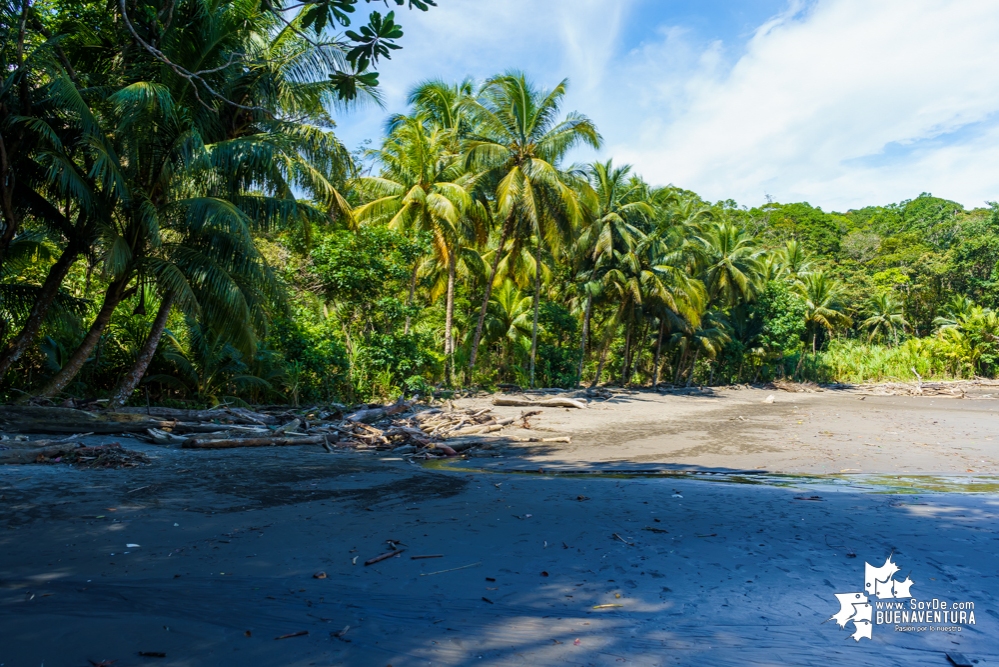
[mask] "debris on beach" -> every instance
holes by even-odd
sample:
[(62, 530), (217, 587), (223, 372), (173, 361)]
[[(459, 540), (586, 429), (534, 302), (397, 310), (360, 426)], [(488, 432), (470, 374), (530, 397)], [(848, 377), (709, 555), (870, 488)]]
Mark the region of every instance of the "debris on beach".
[[(409, 459), (432, 459), (459, 456), (473, 448), (490, 449), (489, 438), (508, 428), (532, 428), (528, 419), (543, 412), (537, 409), (522, 413), (520, 418), (497, 416), (491, 407), (458, 409), (449, 400), (439, 407), (419, 402), (418, 398), (385, 404), (361, 404), (350, 408), (338, 405), (291, 408), (287, 406), (264, 406), (253, 409), (222, 406), (206, 410), (157, 407), (128, 408), (106, 413), (48, 406), (0, 406), (0, 430), (5, 432), (73, 434), (61, 440), (26, 441), (5, 439), (0, 446), (0, 463), (24, 463), (52, 460), (73, 451), (73, 461), (94, 460), (90, 467), (130, 467), (147, 461), (140, 453), (122, 451), (74, 452), (84, 435), (119, 435), (141, 439), (153, 444), (193, 449), (220, 449), (309, 445), (321, 447), (327, 451), (383, 451)], [(602, 396), (605, 392), (584, 390), (561, 396), (549, 397), (546, 389), (538, 391), (543, 397), (499, 395), (492, 400), (495, 405), (587, 408), (588, 396)], [(570, 443), (568, 436), (513, 438), (523, 442)]]
[(101, 445), (87, 446), (80, 442), (77, 437), (64, 440), (55, 440), (20, 441), (11, 443), (10, 448), (0, 451), (0, 463), (37, 463), (70, 464), (83, 468), (102, 468), (109, 469), (132, 468), (148, 463), (149, 459), (142, 453), (126, 449), (116, 442)]

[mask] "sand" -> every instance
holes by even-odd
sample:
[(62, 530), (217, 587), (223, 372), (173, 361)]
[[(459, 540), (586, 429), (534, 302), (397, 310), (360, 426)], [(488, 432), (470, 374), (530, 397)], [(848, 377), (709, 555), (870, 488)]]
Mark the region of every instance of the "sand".
[[(716, 389), (697, 396), (664, 396), (650, 392), (620, 393), (609, 399), (593, 401), (587, 410), (543, 408), (543, 415), (531, 419), (533, 430), (508, 430), (509, 436), (571, 436), (572, 443), (518, 443), (499, 437), (497, 451), (542, 464), (605, 463), (619, 461), (634, 463), (667, 463), (690, 468), (767, 470), (778, 473), (958, 473), (999, 474), (999, 399), (999, 391), (969, 393), (967, 398), (873, 396), (844, 391), (793, 393), (755, 389)], [(489, 399), (469, 399), (455, 402), (458, 407), (488, 405)], [(525, 408), (496, 407), (496, 413), (515, 418)], [(773, 395), (773, 403), (764, 402)]]
[[(865, 473), (950, 472), (924, 487), (950, 489), (990, 472), (994, 401), (778, 393), (773, 404), (762, 403), (769, 393), (734, 391), (711, 397), (622, 396), (584, 411), (544, 410), (531, 433), (572, 434), (572, 444), (501, 444), (455, 469), (429, 469), (388, 456), (326, 453), (314, 447), (195, 452), (118, 440), (151, 456), (151, 465), (131, 470), (80, 470), (58, 465), (0, 465), (0, 665), (74, 666), (115, 659), (115, 667), (134, 665), (783, 665), (947, 665), (946, 652), (959, 651), (983, 665), (999, 662), (997, 517), (999, 498), (994, 494), (920, 491), (917, 474), (895, 487), (874, 484), (875, 475), (817, 476), (859, 466)], [(863, 590), (865, 561), (880, 566), (890, 554), (913, 583), (914, 597), (975, 602), (976, 624), (955, 632), (898, 632), (884, 624), (858, 643), (828, 618), (839, 610), (834, 594)], [(808, 473), (816, 476), (732, 475), (646, 476), (502, 472), (561, 466), (574, 470), (671, 469)], [(388, 539), (397, 543), (402, 555), (365, 567), (363, 561), (389, 551)]]

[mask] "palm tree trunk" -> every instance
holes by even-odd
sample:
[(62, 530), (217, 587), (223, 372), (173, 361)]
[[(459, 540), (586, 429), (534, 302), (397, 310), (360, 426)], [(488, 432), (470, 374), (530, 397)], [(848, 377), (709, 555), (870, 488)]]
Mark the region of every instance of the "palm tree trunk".
[(628, 380), (628, 373), (630, 358), (629, 359), (630, 351), (630, 346), (632, 330), (632, 322), (629, 322), (626, 329), (625, 345), (623, 355), (623, 365), (621, 373), (622, 386), (626, 385)]
[(648, 323), (643, 321), (639, 328), (639, 332), (636, 338), (636, 342), (631, 347), (631, 362), (629, 368), (627, 380), (629, 384), (637, 371), (641, 356), (644, 343), (647, 333)]
[(690, 374), (687, 381), (686, 386), (689, 387), (692, 385), (694, 378), (694, 372), (696, 367), (696, 363), (699, 355), (699, 349), (696, 349), (693, 358), (690, 368)]
[(578, 368), (576, 386), (580, 386), (584, 366), (589, 329), (592, 305), (592, 295), (588, 293), (583, 319), (581, 340), (580, 359)]
[(535, 389), (535, 374), (538, 328), (540, 297), (541, 275), (541, 240), (539, 233), (537, 241), (537, 246), (535, 256), (535, 279), (533, 305), (532, 339), (530, 357), (530, 388)]
[(408, 312), (408, 309), (411, 308), (413, 302), (417, 280), (417, 275), (419, 263), (417, 259), (414, 263), (409, 289), (407, 303), (407, 313), (404, 328), (404, 334), (408, 335), (410, 331), (411, 320), (411, 316)]
[(126, 296), (125, 288), (131, 276), (126, 275), (121, 278), (113, 281), (107, 288), (102, 306), (98, 314), (83, 340), (63, 367), (37, 395), (50, 398), (64, 389), (76, 376), (97, 345), (116, 307)]
[(123, 375), (111, 399), (109, 407), (114, 409), (124, 405), (137, 387), (153, 358), (165, 328), (174, 300), (174, 296), (171, 292), (163, 298), (148, 335), (131, 370)]
[(445, 340), (445, 352), (447, 368), (446, 372), (449, 385), (453, 386), (453, 378), (454, 344), (452, 332), (453, 326), (454, 302), (454, 295), (456, 268), (456, 254), (452, 248), (449, 253), (447, 294), (446, 301)]
[(674, 373), (673, 384), (674, 386), (678, 384), (682, 368), (683, 369), (687, 351), (686, 346), (680, 348), (680, 350), (678, 354), (678, 358), (675, 369)]
[(14, 362), (18, 359), (34, 340), (51, 306), (54, 302), (62, 283), (80, 254), (79, 246), (71, 241), (50, 270), (36, 298), (28, 317), (19, 333), (8, 343), (0, 356), (0, 379), (4, 376)]
[(665, 317), (660, 317), (660, 326), (654, 362), (652, 385), (654, 389), (658, 384), (660, 368), (662, 342), (665, 330)]
[(2, 266), (9, 248), (16, 233), (20, 227), (21, 219), (14, 207), (14, 195), (15, 179), (8, 158), (6, 144), (2, 135), (0, 135), (0, 212), (4, 221), (4, 230), (0, 238), (0, 266)]
[(599, 383), (600, 378), (605, 364), (606, 358), (610, 344), (611, 336), (607, 335), (602, 346), (597, 369), (594, 379), (590, 385), (591, 389), (596, 387)]
[(478, 347), (482, 339), (484, 325), (493, 284), (507, 239), (513, 226), (513, 213), (511, 213), (503, 225), (499, 241), (485, 288), (483, 299), (475, 332), (473, 339), (468, 367), (469, 381), (474, 370)]

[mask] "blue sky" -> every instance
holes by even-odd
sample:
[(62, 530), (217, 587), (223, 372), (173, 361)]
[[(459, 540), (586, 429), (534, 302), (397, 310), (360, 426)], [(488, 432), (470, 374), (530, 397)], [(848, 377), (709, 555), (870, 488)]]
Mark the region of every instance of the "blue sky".
[(406, 34), (396, 58), (381, 67), (385, 108), (370, 105), (340, 116), (338, 134), (352, 149), (366, 139), (377, 141), (386, 115), (405, 109), (405, 93), (419, 80), (432, 77), (456, 80), (469, 76), (479, 79), (510, 68), (523, 69), (542, 86), (571, 80), (565, 107), (593, 117), (606, 141), (601, 152), (581, 151), (571, 157), (579, 161), (610, 158), (631, 164), (653, 184), (678, 184), (712, 200), (732, 198), (748, 206), (761, 204), (768, 194), (780, 201), (807, 201), (831, 211), (895, 201), (930, 192), (973, 207), (999, 197), (999, 67), (999, 4), (993, 0), (790, 0), (701, 1), (635, 0), (438, 0), (439, 7), (426, 13), (399, 11)]

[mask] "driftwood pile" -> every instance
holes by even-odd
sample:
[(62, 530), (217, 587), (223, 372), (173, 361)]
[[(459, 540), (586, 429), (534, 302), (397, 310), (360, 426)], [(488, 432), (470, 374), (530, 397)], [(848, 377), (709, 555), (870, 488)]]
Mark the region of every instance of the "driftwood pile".
[[(449, 403), (447, 409), (419, 404), (414, 400), (383, 405), (369, 404), (350, 410), (337, 406), (291, 410), (285, 406), (250, 409), (224, 407), (207, 410), (192, 410), (169, 408), (124, 408), (117, 412), (103, 413), (58, 407), (0, 406), (0, 433), (73, 434), (61, 439), (27, 441), (23, 436), (0, 440), (0, 463), (26, 463), (67, 455), (81, 445), (80, 438), (93, 435), (124, 435), (162, 445), (177, 445), (186, 449), (218, 449), (306, 445), (319, 446), (330, 452), (341, 450), (366, 450), (389, 451), (397, 455), (422, 459), (454, 456), (483, 443), (482, 436), (495, 434), (519, 421), (511, 417), (503, 418), (493, 413), (492, 408), (456, 409)], [(586, 399), (562, 397), (522, 398), (498, 396), (492, 400), (496, 406), (532, 406), (586, 409)], [(529, 428), (528, 418), (538, 411), (522, 413), (518, 426)], [(568, 441), (564, 438), (515, 438), (524, 441)]]
[(135, 467), (149, 462), (148, 458), (141, 453), (122, 448), (118, 442), (102, 445), (88, 446), (79, 441), (79, 436), (60, 440), (29, 440), (4, 436), (0, 441), (0, 463), (65, 463), (87, 468), (124, 468)]

